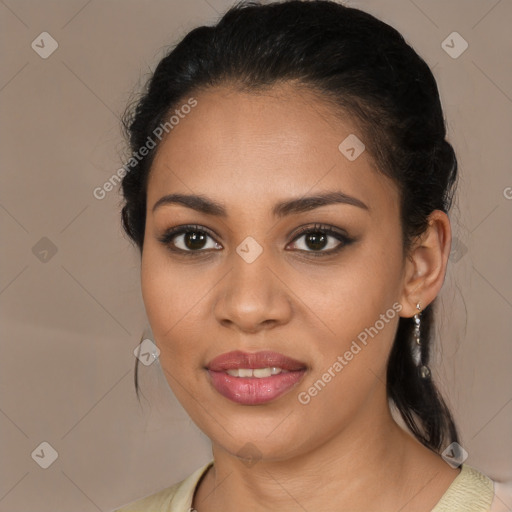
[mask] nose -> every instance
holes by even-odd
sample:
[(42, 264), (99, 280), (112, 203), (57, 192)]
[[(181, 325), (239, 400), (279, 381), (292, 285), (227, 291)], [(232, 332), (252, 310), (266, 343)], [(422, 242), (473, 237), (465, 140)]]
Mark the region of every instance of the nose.
[(270, 256), (264, 251), (258, 258), (250, 263), (246, 261), (237, 253), (233, 253), (230, 263), (232, 264), (231, 270), (221, 282), (217, 290), (218, 296), (214, 306), (214, 314), (218, 322), (225, 327), (234, 328), (247, 333), (254, 333), (269, 328), (283, 325), (290, 321), (293, 311), (290, 291), (283, 279), (273, 267)]

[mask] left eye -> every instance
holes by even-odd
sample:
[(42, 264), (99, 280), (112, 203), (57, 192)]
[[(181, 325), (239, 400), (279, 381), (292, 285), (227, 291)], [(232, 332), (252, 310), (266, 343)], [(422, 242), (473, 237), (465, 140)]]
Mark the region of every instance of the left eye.
[[(313, 253), (331, 253), (335, 252), (351, 242), (351, 238), (328, 227), (317, 226), (319, 227), (308, 228), (304, 229), (294, 240), (293, 244), (301, 251)], [(296, 242), (301, 239), (304, 239), (302, 243)]]

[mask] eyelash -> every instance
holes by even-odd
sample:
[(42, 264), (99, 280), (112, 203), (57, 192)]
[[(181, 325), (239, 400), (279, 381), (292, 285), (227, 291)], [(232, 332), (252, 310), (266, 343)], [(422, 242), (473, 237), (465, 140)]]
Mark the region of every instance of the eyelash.
[[(314, 257), (324, 257), (332, 255), (336, 253), (354, 241), (355, 240), (329, 226), (318, 224), (311, 226), (302, 227), (291, 242), (294, 243), (303, 235), (311, 233), (320, 233), (334, 237), (341, 242), (338, 246), (327, 251), (314, 251), (310, 250), (308, 251), (298, 250)], [(214, 239), (213, 235), (206, 228), (196, 225), (183, 225), (167, 230), (162, 236), (158, 237), (158, 241), (165, 245), (171, 251), (177, 253), (186, 254), (193, 257), (200, 256), (200, 253), (209, 251), (203, 249), (195, 250), (185, 250), (177, 248), (171, 244), (172, 240), (177, 236), (188, 232), (203, 233)]]

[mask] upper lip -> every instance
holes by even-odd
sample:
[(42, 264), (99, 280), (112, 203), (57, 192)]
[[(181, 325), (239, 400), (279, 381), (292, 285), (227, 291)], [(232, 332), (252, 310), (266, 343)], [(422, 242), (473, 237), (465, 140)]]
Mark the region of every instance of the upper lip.
[(306, 369), (306, 364), (277, 352), (269, 351), (262, 351), (255, 353), (248, 353), (240, 351), (227, 352), (216, 357), (207, 364), (207, 368), (212, 371), (224, 371), (232, 369), (254, 369), (272, 367), (278, 367), (285, 370), (292, 371)]

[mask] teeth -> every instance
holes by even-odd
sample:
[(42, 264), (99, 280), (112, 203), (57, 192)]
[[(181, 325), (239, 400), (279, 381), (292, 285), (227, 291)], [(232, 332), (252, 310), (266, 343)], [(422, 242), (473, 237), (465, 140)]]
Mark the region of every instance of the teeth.
[(268, 368), (250, 369), (230, 369), (225, 371), (231, 376), (238, 377), (251, 377), (262, 378), (269, 377), (273, 375), (277, 375), (281, 373), (287, 373), (288, 371), (278, 367), (266, 367)]
[(253, 375), (258, 378), (266, 377), (270, 377), (272, 374), (272, 369), (267, 367), (268, 368), (257, 369), (253, 369)]

